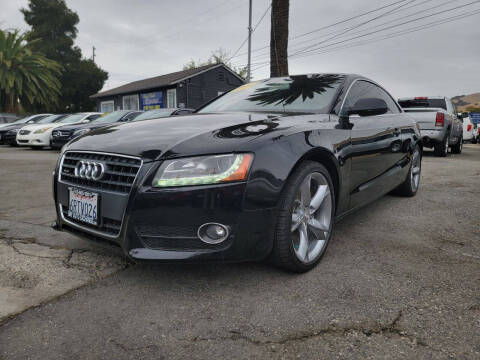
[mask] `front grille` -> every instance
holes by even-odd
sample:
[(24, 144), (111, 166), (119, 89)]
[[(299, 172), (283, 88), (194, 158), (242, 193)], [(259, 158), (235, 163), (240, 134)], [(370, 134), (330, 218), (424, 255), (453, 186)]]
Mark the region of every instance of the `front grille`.
[(121, 221), (119, 221), (105, 217), (101, 217), (99, 222), (99, 226), (96, 226), (86, 223), (79, 222), (78, 220), (68, 217), (68, 206), (62, 205), (62, 213), (64, 218), (76, 224), (80, 225), (85, 228), (90, 229), (101, 232), (108, 235), (116, 236), (120, 233), (121, 225)]
[(31, 133), (31, 131), (27, 130), (20, 130), (19, 133), (21, 135), (27, 135)]
[[(133, 183), (142, 163), (140, 159), (117, 155), (97, 153), (77, 152), (67, 152), (64, 156), (60, 171), (60, 180), (70, 184), (83, 186), (91, 188), (126, 194), (130, 192)], [(105, 171), (103, 177), (99, 180), (91, 180), (75, 176), (74, 172), (78, 162), (82, 160), (100, 162), (104, 163)]]
[(52, 136), (55, 137), (69, 137), (71, 135), (71, 131), (64, 131), (60, 130), (56, 130), (52, 132)]

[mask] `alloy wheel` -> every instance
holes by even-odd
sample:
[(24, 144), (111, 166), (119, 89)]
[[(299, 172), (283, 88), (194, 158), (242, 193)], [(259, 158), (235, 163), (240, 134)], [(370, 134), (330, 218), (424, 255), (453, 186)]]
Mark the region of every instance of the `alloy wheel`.
[(412, 166), (410, 174), (411, 174), (411, 185), (413, 190), (416, 191), (418, 188), (420, 179), (421, 171), (421, 159), (419, 150), (417, 148), (414, 153), (412, 157)]
[(298, 260), (304, 263), (309, 263), (316, 260), (326, 245), (330, 235), (332, 222), (332, 199), (333, 199), (327, 179), (321, 173), (315, 172), (308, 175), (301, 184), (297, 192), (292, 211), (291, 232), (291, 236), (294, 250)]

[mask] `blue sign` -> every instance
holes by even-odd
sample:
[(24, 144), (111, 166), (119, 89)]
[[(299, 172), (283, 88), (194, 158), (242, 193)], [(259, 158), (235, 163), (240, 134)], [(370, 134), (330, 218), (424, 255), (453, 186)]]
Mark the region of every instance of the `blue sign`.
[(163, 107), (163, 92), (159, 91), (161, 92), (155, 92), (143, 94), (140, 95), (140, 104), (141, 110), (146, 110), (159, 109)]
[(471, 117), (473, 123), (480, 124), (480, 113), (470, 113), (470, 117)]

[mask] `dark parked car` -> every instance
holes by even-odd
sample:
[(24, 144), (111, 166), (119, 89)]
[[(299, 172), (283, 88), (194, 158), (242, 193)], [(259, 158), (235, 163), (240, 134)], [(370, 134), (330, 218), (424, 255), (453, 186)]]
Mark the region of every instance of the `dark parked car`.
[(218, 98), (190, 116), (137, 122), (104, 128), (75, 139), (64, 148), (54, 175), (54, 197), (57, 213), (57, 228), (98, 236), (118, 243), (131, 259), (166, 261), (239, 261), (270, 258), (282, 267), (299, 272), (313, 268), (325, 252), (332, 235), (335, 221), (393, 190), (406, 196), (414, 196), (419, 186), (422, 151), (421, 137), (414, 120), (404, 114), (392, 96), (375, 82), (357, 75), (315, 74), (268, 79), (244, 85)]
[[(12, 146), (18, 146), (16, 139), (18, 133), (22, 134), (22, 128), (31, 123), (27, 123), (29, 124), (23, 124), (20, 128), (18, 127), (10, 130), (6, 133), (5, 133), (3, 137), (4, 143), (9, 145)], [(54, 123), (68, 116), (68, 114), (53, 114), (40, 119), (41, 120), (37, 120), (34, 124), (43, 124)]]
[(80, 136), (89, 132), (92, 130), (106, 126), (116, 122), (127, 122), (132, 120), (137, 116), (142, 113), (141, 111), (119, 110), (108, 114), (102, 117), (99, 117), (86, 124), (79, 123), (75, 124), (70, 124), (59, 127), (52, 131), (51, 144), (51, 148), (60, 148), (73, 138)]
[(133, 121), (139, 121), (146, 120), (163, 118), (173, 116), (183, 115), (187, 115), (193, 113), (194, 111), (193, 109), (183, 108), (160, 108), (162, 109), (157, 109), (145, 111), (145, 112), (134, 119)]
[[(34, 124), (46, 117), (53, 114), (35, 114), (37, 115), (32, 115), (18, 120), (10, 124), (1, 126), (0, 129), (0, 144), (8, 144), (16, 147), (16, 142), (11, 143), (12, 134), (16, 134), (21, 128), (27, 125)], [(6, 139), (6, 135), (10, 132), (8, 136), (8, 142)]]

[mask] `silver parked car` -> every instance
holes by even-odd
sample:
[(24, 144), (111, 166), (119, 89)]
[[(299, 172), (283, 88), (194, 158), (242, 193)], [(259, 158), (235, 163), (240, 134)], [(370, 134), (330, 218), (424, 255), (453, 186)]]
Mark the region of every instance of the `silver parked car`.
[(463, 146), (463, 125), (461, 119), (458, 118), (455, 107), (449, 98), (445, 97), (416, 97), (412, 98), (403, 98), (399, 99), (399, 104), (417, 123), (420, 129), (424, 147), (433, 148), (436, 156), (444, 157), (448, 155), (448, 148), (450, 147), (453, 153), (460, 154)]

